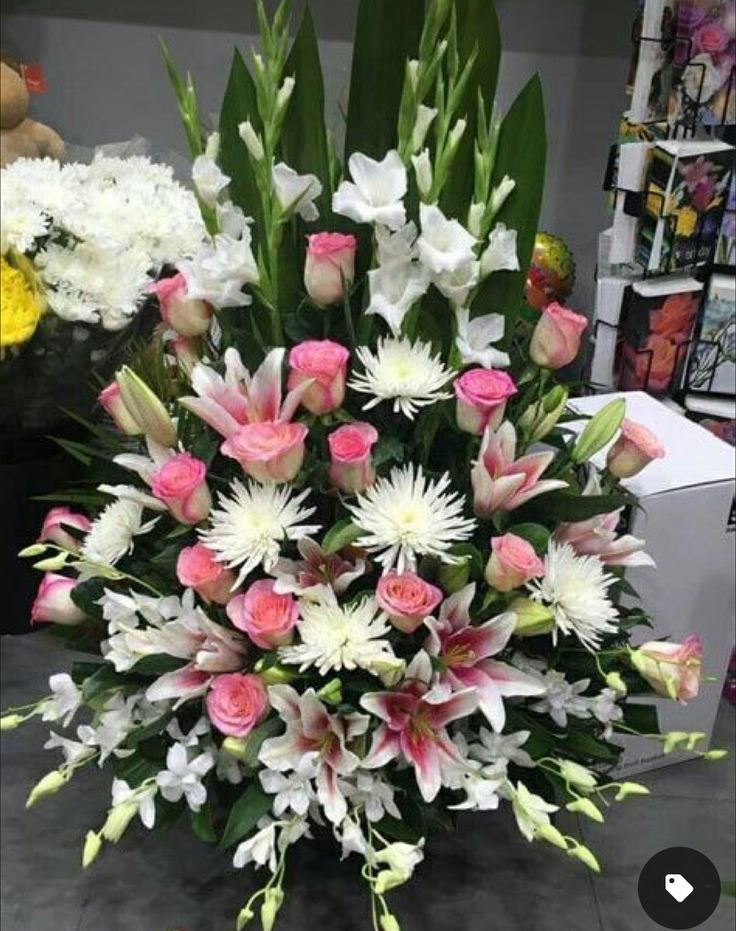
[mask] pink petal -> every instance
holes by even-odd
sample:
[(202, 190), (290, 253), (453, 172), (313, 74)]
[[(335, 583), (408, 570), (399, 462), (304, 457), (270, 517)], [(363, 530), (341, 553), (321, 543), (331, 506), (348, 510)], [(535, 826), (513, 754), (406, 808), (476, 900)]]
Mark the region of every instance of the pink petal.
[(501, 695), (508, 696), (527, 696), (538, 695), (544, 692), (544, 687), (537, 678), (522, 671), (508, 664), (494, 660), (488, 659), (480, 663), (478, 667), (494, 684), (498, 689)]
[(281, 402), (282, 380), (281, 374), (285, 350), (281, 348), (277, 348), (270, 351), (253, 376), (248, 394), (248, 413), (250, 422), (277, 421)]
[(204, 398), (184, 397), (179, 399), (179, 403), (186, 409), (190, 411), (227, 439), (230, 436), (238, 430), (240, 425), (237, 420), (220, 405), (214, 401)]
[(513, 497), (506, 505), (507, 509), (511, 510), (542, 494), (567, 487), (567, 482), (560, 480), (545, 480), (539, 482), (531, 488), (524, 489)]
[(314, 379), (306, 379), (288, 392), (281, 408), (278, 420), (281, 422), (289, 422), (293, 417), (303, 397), (314, 382)]
[(524, 456), (513, 463), (508, 472), (513, 474), (522, 473), (526, 476), (526, 485), (531, 485), (535, 484), (554, 458), (555, 452), (549, 451)]
[(451, 721), (469, 716), (476, 710), (478, 702), (476, 693), (472, 688), (455, 693), (451, 698), (442, 700), (436, 704), (430, 701), (431, 696), (428, 696), (424, 703), (428, 710), (427, 720), (431, 727), (436, 730), (442, 728)]
[(318, 740), (324, 737), (330, 730), (330, 721), (329, 716), (324, 707), (317, 697), (313, 689), (309, 689), (303, 694), (300, 704), (301, 719), (303, 731), (306, 737), (313, 740)]
[(441, 776), (440, 757), (437, 746), (431, 737), (411, 737), (407, 731), (401, 735), (401, 749), (406, 759), (414, 765), (417, 784), (424, 801), (429, 803), (435, 799), (441, 789)]
[(159, 701), (173, 699), (187, 700), (204, 694), (212, 678), (211, 674), (196, 669), (191, 664), (164, 674), (148, 687), (145, 697), (150, 701)]
[(509, 612), (497, 616), (478, 627), (467, 627), (456, 635), (455, 641), (463, 645), (473, 652), (476, 661), (495, 655), (505, 647), (514, 631), (516, 624), (516, 616)]
[(398, 756), (401, 751), (400, 736), (384, 725), (380, 725), (375, 732), (370, 750), (362, 762), (362, 766), (369, 769), (380, 768)]
[(470, 606), (477, 590), (474, 582), (465, 586), (457, 592), (449, 596), (441, 606), (440, 615), (440, 620), (448, 623), (452, 630), (456, 631), (467, 626), (470, 622)]
[(342, 823), (347, 813), (347, 803), (338, 786), (337, 774), (327, 766), (323, 766), (317, 774), (316, 781), (318, 797), (329, 820), (335, 824)]

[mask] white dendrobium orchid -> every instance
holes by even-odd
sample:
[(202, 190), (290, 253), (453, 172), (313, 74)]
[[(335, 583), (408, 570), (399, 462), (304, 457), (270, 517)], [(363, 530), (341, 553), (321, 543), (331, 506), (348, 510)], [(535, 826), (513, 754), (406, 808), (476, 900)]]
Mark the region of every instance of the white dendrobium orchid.
[(54, 731), (50, 731), (50, 736), (44, 745), (44, 749), (59, 749), (63, 752), (64, 759), (67, 764), (73, 765), (91, 756), (95, 753), (95, 748), (91, 745), (82, 741), (76, 741), (58, 734)]
[(282, 736), (266, 739), (259, 751), (259, 761), (266, 767), (277, 772), (298, 772), (306, 757), (314, 764), (317, 797), (328, 819), (334, 824), (340, 824), (347, 814), (347, 804), (338, 779), (353, 773), (360, 765), (360, 758), (347, 747), (347, 743), (366, 732), (369, 724), (369, 717), (359, 714), (340, 715), (330, 714), (311, 688), (301, 696), (289, 685), (276, 685), (269, 689), (270, 704), (286, 724), (286, 731)]
[(511, 271), (518, 271), (520, 267), (517, 254), (517, 230), (507, 229), (504, 223), (497, 223), (489, 235), (488, 244), (481, 256), (480, 265), (481, 276), (484, 278), (496, 271), (506, 270)]
[(290, 819), (275, 821), (266, 815), (258, 821), (256, 833), (241, 843), (236, 849), (233, 861), (234, 868), (242, 868), (251, 863), (255, 864), (257, 869), (267, 864), (272, 873), (276, 872), (278, 854), (303, 837), (310, 838), (309, 823), (305, 818), (295, 816)]
[(290, 811), (301, 817), (306, 816), (310, 806), (318, 797), (311, 783), (319, 770), (312, 754), (304, 756), (297, 766), (297, 769), (287, 775), (272, 769), (265, 769), (260, 772), (259, 778), (264, 791), (275, 796), (272, 809), (274, 815), (279, 818), (285, 813)]
[(114, 778), (112, 785), (112, 802), (114, 807), (130, 804), (134, 805), (141, 822), (149, 830), (154, 829), (156, 812), (155, 803), (155, 796), (157, 792), (157, 786), (152, 784), (144, 787), (131, 788), (125, 780)]
[(420, 216), (421, 234), (417, 242), (420, 260), (434, 275), (449, 272), (455, 272), (475, 261), (475, 247), (478, 241), (455, 219), (448, 219), (437, 205), (420, 204)]
[(364, 771), (358, 771), (350, 777), (346, 793), (353, 808), (362, 808), (367, 819), (373, 823), (379, 823), (387, 813), (392, 817), (400, 819), (401, 814), (394, 801), (395, 791), (394, 787), (380, 776), (372, 772)]
[[(562, 673), (553, 669), (549, 669), (544, 672), (538, 674), (545, 691), (541, 698), (529, 707), (532, 711), (548, 714), (559, 728), (566, 728), (568, 724), (568, 715), (580, 718), (586, 718), (590, 716), (589, 700), (581, 695), (590, 687), (590, 679), (581, 679), (571, 684)], [(529, 663), (527, 668), (533, 675), (534, 667)]]
[(184, 797), (189, 808), (194, 812), (198, 812), (207, 799), (207, 792), (201, 780), (215, 766), (215, 759), (212, 753), (207, 751), (191, 758), (187, 748), (180, 744), (175, 744), (168, 749), (166, 760), (166, 769), (157, 775), (156, 782), (163, 796), (167, 801), (176, 802)]
[(220, 194), (230, 182), (230, 178), (222, 172), (214, 159), (206, 154), (195, 157), (192, 168), (192, 179), (197, 193), (201, 201), (207, 206), (214, 207)]
[(287, 216), (297, 213), (307, 222), (316, 221), (319, 216), (319, 212), (313, 201), (322, 193), (322, 185), (316, 175), (312, 174), (300, 175), (285, 163), (281, 162), (274, 165), (272, 171), (272, 179), (276, 195), (282, 209)]
[(547, 803), (540, 797), (530, 792), (522, 782), (518, 782), (512, 789), (512, 808), (520, 831), (527, 841), (532, 841), (536, 832), (539, 828), (550, 824), (550, 814), (558, 810), (558, 806)]
[(470, 319), (470, 312), (468, 308), (462, 307), (457, 310), (457, 332), (456, 345), (462, 361), (466, 365), (478, 364), (487, 369), (509, 366), (510, 358), (508, 354), (497, 349), (492, 345), (504, 338), (505, 320), (502, 315), (493, 313)]
[(530, 768), (535, 765), (529, 754), (521, 748), (530, 736), (530, 731), (520, 731), (510, 734), (502, 734), (494, 733), (485, 728), (481, 728), (479, 732), (480, 743), (474, 744), (469, 748), (469, 753), (472, 758), (485, 763), (494, 764), (511, 762), (518, 766)]
[(424, 837), (416, 845), (403, 842), (395, 842), (372, 854), (369, 859), (373, 865), (385, 865), (385, 869), (381, 870), (376, 877), (375, 884), (376, 891), (382, 894), (389, 890), (405, 883), (412, 877), (415, 869), (424, 858)]
[(130, 755), (135, 751), (120, 749), (120, 745), (132, 730), (150, 723), (163, 713), (161, 708), (155, 709), (139, 693), (126, 698), (119, 692), (115, 692), (105, 703), (92, 724), (78, 726), (77, 733), (79, 740), (91, 747), (99, 749), (99, 763), (101, 767), (111, 754), (121, 757)]
[(364, 367), (364, 373), (353, 376), (348, 386), (360, 393), (374, 395), (373, 399), (363, 406), (363, 410), (369, 410), (383, 401), (393, 400), (393, 411), (412, 419), (418, 409), (452, 396), (443, 389), (453, 374), (442, 362), (439, 355), (433, 355), (431, 344), (417, 341), (413, 343), (407, 338), (382, 338), (378, 342), (375, 354), (366, 346), (359, 347), (356, 354)]
[(355, 153), (349, 157), (348, 166), (353, 182), (343, 181), (333, 196), (332, 208), (335, 213), (348, 217), (358, 223), (380, 223), (395, 231), (404, 225), (406, 217), (403, 199), (407, 191), (407, 175), (405, 166), (396, 150), (390, 150), (380, 162), (360, 153)]
[(355, 543), (375, 554), (386, 572), (396, 565), (399, 572), (416, 569), (417, 557), (426, 555), (435, 556), (445, 563), (454, 564), (458, 559), (450, 554), (451, 546), (471, 537), (476, 522), (463, 516), (465, 500), (451, 489), (451, 478), (446, 474), (436, 481), (428, 478), (420, 467), (407, 466), (401, 469), (395, 468), (386, 478), (381, 478), (357, 498), (357, 502), (348, 506), (355, 524), (364, 532)]
[(49, 687), (53, 695), (42, 704), (42, 721), (61, 721), (63, 727), (68, 727), (75, 714), (82, 704), (82, 694), (68, 673), (61, 673), (50, 676), (49, 681)]
[(614, 723), (623, 719), (623, 709), (616, 703), (622, 696), (611, 688), (605, 688), (597, 695), (589, 699), (589, 707), (592, 714), (596, 719), (605, 726), (603, 736), (605, 740), (610, 740), (614, 731)]

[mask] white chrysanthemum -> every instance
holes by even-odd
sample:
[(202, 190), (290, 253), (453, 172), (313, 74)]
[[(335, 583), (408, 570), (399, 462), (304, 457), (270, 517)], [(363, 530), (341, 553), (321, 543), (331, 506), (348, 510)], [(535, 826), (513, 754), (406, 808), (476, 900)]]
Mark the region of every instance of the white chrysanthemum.
[(363, 409), (367, 410), (386, 400), (393, 400), (393, 411), (412, 419), (419, 408), (450, 397), (449, 393), (441, 391), (453, 374), (443, 364), (439, 356), (433, 356), (431, 344), (420, 342), (411, 343), (409, 339), (384, 338), (379, 341), (375, 355), (368, 347), (357, 348), (357, 355), (364, 367), (364, 373), (354, 376), (349, 386), (358, 392), (373, 395), (373, 399), (364, 405)]
[(247, 575), (261, 563), (266, 571), (273, 568), (279, 556), (281, 543), (286, 540), (298, 541), (319, 531), (321, 527), (299, 523), (314, 514), (314, 507), (300, 507), (309, 494), (308, 490), (293, 498), (290, 486), (262, 485), (250, 482), (246, 485), (237, 480), (231, 483), (232, 497), (218, 496), (219, 508), (212, 511), (210, 528), (200, 533), (201, 540), (230, 568), (240, 566), (236, 585), (240, 585)]
[(132, 551), (134, 537), (149, 532), (157, 522), (157, 518), (143, 524), (143, 506), (135, 501), (122, 498), (108, 505), (95, 520), (85, 538), (81, 553), (82, 557), (91, 562), (113, 566), (124, 556)]
[(463, 516), (465, 502), (462, 496), (448, 489), (450, 478), (447, 473), (436, 481), (427, 478), (420, 467), (407, 466), (392, 471), (388, 477), (380, 479), (363, 494), (358, 496), (357, 504), (349, 506), (354, 522), (365, 533), (355, 542), (373, 553), (381, 553), (378, 559), (386, 571), (396, 566), (399, 572), (416, 568), (417, 556), (429, 555), (451, 564), (458, 561), (448, 552), (453, 545), (471, 537), (476, 522)]
[(543, 578), (527, 583), (533, 599), (549, 606), (554, 612), (557, 628), (565, 634), (575, 634), (587, 649), (593, 650), (597, 649), (603, 636), (618, 630), (618, 613), (608, 596), (608, 588), (617, 581), (614, 576), (605, 572), (602, 562), (595, 556), (578, 556), (570, 545), (551, 542), (544, 561), (545, 571)]
[(380, 611), (374, 598), (370, 597), (350, 605), (340, 606), (333, 594), (326, 591), (324, 599), (318, 602), (300, 601), (301, 618), (297, 626), (300, 643), (279, 649), (279, 657), (284, 663), (298, 665), (301, 672), (311, 666), (316, 666), (320, 675), (327, 675), (328, 671), (353, 670), (357, 668), (369, 670), (375, 661), (394, 658), (388, 641), (380, 638), (389, 631), (386, 615)]

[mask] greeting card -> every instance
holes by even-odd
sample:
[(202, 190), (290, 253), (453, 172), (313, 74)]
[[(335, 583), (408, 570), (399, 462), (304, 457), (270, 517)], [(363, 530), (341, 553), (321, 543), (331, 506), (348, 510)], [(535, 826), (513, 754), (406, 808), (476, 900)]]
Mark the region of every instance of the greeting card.
[(705, 302), (699, 332), (692, 349), (687, 375), (687, 387), (692, 391), (726, 395), (736, 395), (736, 279), (731, 275), (716, 274), (711, 277)]

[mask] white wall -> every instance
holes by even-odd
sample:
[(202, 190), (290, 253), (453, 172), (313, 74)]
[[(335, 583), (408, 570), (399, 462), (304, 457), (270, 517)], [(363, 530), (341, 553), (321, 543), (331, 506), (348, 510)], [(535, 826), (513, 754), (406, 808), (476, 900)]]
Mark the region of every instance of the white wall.
[[(69, 142), (87, 146), (144, 135), (158, 147), (185, 151), (183, 136), (158, 51), (157, 36), (163, 37), (179, 64), (193, 71), (204, 112), (217, 112), (234, 44), (246, 49), (255, 30), (253, 3), (246, 0), (130, 0), (112, 5), (99, 0), (3, 0), (3, 51), (23, 59), (43, 62), (49, 91), (32, 99), (33, 116), (54, 125)], [(565, 238), (577, 257), (578, 283), (572, 302), (581, 310), (591, 309), (597, 234), (607, 221), (601, 183), (608, 151), (623, 104), (633, 0), (496, 0), (504, 43), (498, 101), (505, 107), (533, 71), (540, 71), (547, 101), (550, 148), (542, 227)], [(328, 119), (339, 121), (338, 102), (346, 97), (356, 0), (311, 0), (326, 77)]]

